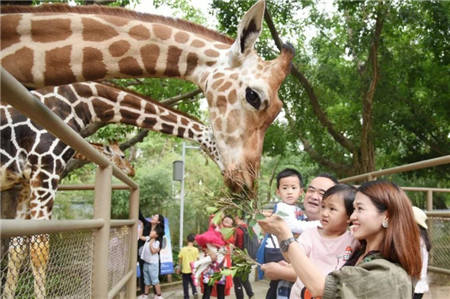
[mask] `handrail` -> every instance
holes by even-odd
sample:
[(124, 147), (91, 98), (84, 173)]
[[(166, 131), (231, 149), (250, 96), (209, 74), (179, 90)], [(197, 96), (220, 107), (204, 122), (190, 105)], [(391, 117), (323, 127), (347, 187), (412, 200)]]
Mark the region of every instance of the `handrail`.
[[(89, 184), (83, 185), (75, 184), (73, 185), (62, 185), (58, 186), (58, 191), (82, 191), (93, 190), (95, 189), (95, 185), (93, 184)], [(129, 186), (125, 185), (112, 185), (112, 189), (115, 190), (129, 190), (130, 188)]]
[(137, 189), (138, 185), (133, 181), (123, 172), (97, 151), (93, 147), (71, 128), (64, 123), (61, 119), (52, 112), (43, 104), (39, 101), (17, 80), (3, 68), (0, 66), (1, 84), (1, 101), (9, 104), (17, 109), (37, 123), (59, 138), (65, 143), (85, 156), (89, 160), (103, 168), (111, 164), (113, 167), (113, 175), (133, 189)]
[(446, 155), (441, 157), (422, 161), (408, 164), (396, 167), (385, 169), (375, 171), (367, 173), (345, 178), (338, 181), (342, 183), (346, 183), (356, 181), (360, 181), (368, 178), (373, 179), (380, 176), (389, 174), (393, 174), (403, 172), (414, 170), (446, 164), (450, 163), (450, 155)]
[(98, 229), (104, 226), (106, 220), (102, 219), (82, 220), (50, 220), (46, 221), (38, 220), (28, 220), (6, 219), (2, 219), (0, 222), (0, 227), (1, 237), (12, 237), (22, 235), (31, 235), (49, 233), (67, 232), (77, 230), (91, 230)]

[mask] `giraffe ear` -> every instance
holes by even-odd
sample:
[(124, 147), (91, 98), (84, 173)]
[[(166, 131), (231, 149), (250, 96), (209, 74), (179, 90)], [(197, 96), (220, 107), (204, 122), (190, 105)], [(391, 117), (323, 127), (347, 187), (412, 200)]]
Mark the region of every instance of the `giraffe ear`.
[(265, 1), (261, 0), (252, 6), (246, 13), (239, 24), (237, 37), (231, 49), (231, 61), (234, 65), (244, 53), (248, 50), (253, 49), (254, 45), (260, 34), (262, 29), (262, 23), (264, 16), (265, 5)]

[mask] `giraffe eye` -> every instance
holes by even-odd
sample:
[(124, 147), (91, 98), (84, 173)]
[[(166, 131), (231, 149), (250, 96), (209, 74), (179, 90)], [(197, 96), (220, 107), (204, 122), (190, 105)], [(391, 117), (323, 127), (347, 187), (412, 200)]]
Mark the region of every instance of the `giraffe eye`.
[(256, 92), (252, 89), (248, 87), (246, 89), (246, 98), (247, 102), (251, 105), (256, 109), (259, 109), (261, 104), (261, 101), (259, 96), (257, 92)]

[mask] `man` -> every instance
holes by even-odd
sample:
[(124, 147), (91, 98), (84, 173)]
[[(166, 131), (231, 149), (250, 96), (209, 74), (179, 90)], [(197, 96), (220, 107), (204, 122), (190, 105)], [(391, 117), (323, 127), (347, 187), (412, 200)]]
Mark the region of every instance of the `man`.
[[(315, 221), (320, 220), (320, 208), (323, 195), (328, 189), (338, 183), (337, 179), (330, 175), (325, 173), (323, 173), (315, 177), (310, 183), (307, 188), (303, 204), (304, 206), (304, 212), (308, 221)], [(261, 266), (261, 270), (263, 270), (266, 277), (271, 280), (283, 280), (295, 282), (297, 277), (295, 272), (289, 264), (283, 261), (278, 263), (270, 262), (272, 263), (267, 263)]]

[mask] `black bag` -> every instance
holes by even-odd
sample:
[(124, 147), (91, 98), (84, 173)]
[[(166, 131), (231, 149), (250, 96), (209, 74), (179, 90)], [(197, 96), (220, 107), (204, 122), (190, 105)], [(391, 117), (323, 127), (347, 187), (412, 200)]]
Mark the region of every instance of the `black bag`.
[[(266, 248), (268, 247), (264, 248), (264, 263), (274, 262), (278, 262), (284, 260), (284, 258), (281, 252), (281, 249), (279, 248)], [(272, 235), (269, 235), (273, 245), (276, 247), (275, 243), (272, 237)]]
[(243, 232), (243, 248), (247, 250), (248, 253), (251, 258), (256, 259), (257, 253), (259, 246), (259, 241), (257, 236), (254, 232), (250, 235), (248, 228), (243, 226), (239, 226), (239, 227)]

